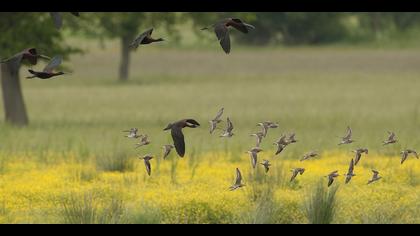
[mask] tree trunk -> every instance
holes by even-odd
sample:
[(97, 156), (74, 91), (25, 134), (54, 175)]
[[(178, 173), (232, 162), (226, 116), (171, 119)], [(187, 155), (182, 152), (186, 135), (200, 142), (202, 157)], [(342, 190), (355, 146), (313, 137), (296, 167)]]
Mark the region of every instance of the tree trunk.
[(122, 37), (121, 40), (121, 61), (119, 73), (119, 80), (122, 81), (127, 81), (129, 76), (130, 56), (130, 50), (129, 46), (131, 42), (131, 38), (127, 37)]
[(19, 76), (19, 70), (13, 72), (10, 68), (7, 63), (1, 63), (1, 79), (3, 99), (5, 116), (5, 121), (18, 126), (23, 126), (28, 124), (28, 119), (23, 97), (21, 87)]

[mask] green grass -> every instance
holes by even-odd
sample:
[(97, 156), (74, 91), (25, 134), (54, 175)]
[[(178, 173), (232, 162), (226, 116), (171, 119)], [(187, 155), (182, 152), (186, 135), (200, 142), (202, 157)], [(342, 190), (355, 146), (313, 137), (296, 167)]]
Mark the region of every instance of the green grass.
[(332, 223), (334, 219), (337, 206), (337, 200), (336, 193), (338, 189), (338, 185), (333, 185), (328, 188), (325, 182), (321, 180), (314, 186), (312, 191), (307, 197), (306, 204), (305, 209), (306, 207), (306, 212), (309, 223), (314, 224), (328, 224)]

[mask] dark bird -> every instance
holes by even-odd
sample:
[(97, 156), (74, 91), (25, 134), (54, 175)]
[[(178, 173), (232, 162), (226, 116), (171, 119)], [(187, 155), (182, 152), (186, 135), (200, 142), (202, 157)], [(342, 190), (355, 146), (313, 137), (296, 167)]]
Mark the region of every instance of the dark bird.
[(347, 128), (346, 135), (341, 138), (342, 139), (340, 143), (337, 145), (348, 144), (354, 142), (354, 140), (352, 140), (352, 129), (348, 126)]
[(255, 169), (257, 162), (257, 154), (262, 151), (262, 149), (258, 147), (255, 147), (245, 153), (251, 154), (250, 155), (251, 159), (252, 167)]
[(192, 119), (185, 119), (169, 124), (168, 125), (164, 130), (164, 131), (169, 130), (171, 130), (171, 135), (174, 142), (174, 145), (177, 152), (180, 157), (184, 157), (185, 153), (185, 145), (184, 136), (182, 130), (182, 129), (186, 127), (193, 128), (200, 126), (200, 125), (196, 120)]
[(268, 160), (263, 160), (262, 164), (261, 162), (260, 164), (264, 166), (266, 174), (269, 170), (269, 168), (271, 165)]
[(163, 148), (164, 152), (163, 157), (163, 159), (167, 159), (165, 158), (170, 154), (171, 150), (175, 147), (172, 145), (164, 145)]
[(419, 159), (418, 155), (416, 151), (411, 149), (408, 149), (401, 151), (402, 156), (401, 163), (402, 164), (403, 164), (407, 158), (409, 154), (413, 154), (417, 159)]
[(277, 155), (283, 151), (284, 149), (288, 144), (287, 140), (286, 139), (286, 135), (283, 134), (277, 141), (273, 143), (273, 145), (277, 145), (277, 149), (275, 155)]
[(234, 127), (232, 122), (231, 121), (229, 117), (227, 117), (227, 126), (223, 133), (219, 136), (221, 137), (225, 137), (229, 138), (233, 136), (235, 134), (232, 131)]
[(319, 154), (315, 151), (311, 151), (307, 153), (302, 157), (303, 158), (299, 161), (309, 160), (307, 159), (315, 157)]
[(226, 54), (229, 54), (231, 49), (231, 45), (229, 33), (229, 28), (230, 26), (238, 30), (243, 33), (247, 34), (248, 33), (250, 29), (254, 29), (255, 27), (249, 24), (245, 23), (241, 20), (236, 18), (226, 18), (210, 26), (202, 28), (201, 30), (206, 30), (212, 28), (214, 28), (213, 29), (222, 48)]
[(292, 176), (290, 180), (291, 183), (295, 178), (296, 178), (298, 174), (302, 175), (305, 171), (305, 169), (303, 168), (296, 168), (291, 170), (292, 172)]
[(209, 121), (210, 125), (210, 134), (212, 134), (217, 127), (217, 124), (221, 122), (221, 117), (224, 111), (224, 108), (221, 108), (218, 112), (215, 118)]
[(235, 190), (241, 187), (245, 186), (246, 185), (242, 183), (242, 176), (240, 171), (237, 167), (236, 169), (236, 174), (235, 183), (229, 188), (231, 192), (232, 191)]
[(32, 65), (36, 65), (38, 61), (39, 58), (47, 60), (51, 60), (51, 58), (47, 56), (38, 53), (36, 49), (37, 48), (29, 48), (20, 52), (9, 58), (2, 61), (0, 62), (7, 64), (13, 73), (17, 73), (22, 63), (23, 62), (27, 61), (28, 62)]
[(129, 130), (125, 130), (122, 132), (126, 132), (130, 133), (128, 134), (124, 137), (133, 138), (135, 139), (140, 137), (142, 136), (137, 134), (138, 130), (137, 128), (132, 128)]
[(279, 125), (276, 123), (269, 121), (263, 121), (265, 122), (261, 122), (257, 124), (257, 126), (261, 126), (263, 134), (264, 134), (264, 137), (266, 137), (269, 128), (278, 128)]
[(361, 158), (362, 153), (364, 153), (368, 154), (368, 149), (366, 148), (358, 148), (358, 149), (351, 151), (355, 153), (355, 160), (354, 165), (357, 165)]
[(335, 178), (339, 176), (338, 171), (336, 170), (332, 172), (326, 176), (324, 177), (328, 177), (328, 187), (330, 187), (334, 181)]
[(287, 139), (287, 143), (289, 144), (296, 143), (298, 140), (295, 139), (295, 133), (291, 133), (288, 137)]
[(43, 70), (42, 72), (38, 72), (31, 69), (27, 70), (33, 75), (31, 76), (25, 77), (28, 79), (36, 78), (43, 79), (49, 79), (53, 77), (65, 74), (64, 72), (53, 72), (54, 69), (58, 67), (61, 63), (62, 61), (62, 57), (60, 56), (56, 56), (51, 59), (51, 60)]
[[(52, 17), (56, 28), (59, 29), (62, 27), (62, 19), (61, 12), (50, 12), (51, 17)], [(79, 12), (71, 12), (69, 13), (75, 16), (78, 17), (80, 16)]]
[(373, 174), (372, 178), (370, 180), (369, 179), (367, 184), (370, 184), (376, 181), (377, 181), (383, 177), (381, 177), (379, 176), (379, 172), (375, 170), (372, 170)]
[(389, 135), (387, 140), (383, 141), (383, 145), (385, 145), (392, 144), (397, 142), (396, 136), (394, 132), (388, 131), (388, 133)]
[(352, 158), (349, 165), (349, 168), (347, 174), (345, 175), (346, 177), (345, 182), (346, 184), (349, 183), (349, 182), (354, 175), (355, 177), (354, 170), (354, 162)]
[(144, 165), (145, 163), (146, 170), (149, 176), (151, 175), (151, 167), (150, 160), (153, 159), (153, 156), (149, 154), (146, 155), (142, 157), (139, 158), (144, 160)]
[(130, 46), (130, 48), (136, 49), (142, 44), (149, 44), (155, 42), (164, 41), (164, 39), (162, 38), (155, 39), (151, 37), (153, 30), (153, 28), (151, 28), (142, 33), (136, 38), (133, 41), (129, 46)]
[(148, 135), (140, 135), (141, 139), (140, 139), (139, 143), (136, 144), (136, 148), (150, 144), (150, 140), (148, 139)]

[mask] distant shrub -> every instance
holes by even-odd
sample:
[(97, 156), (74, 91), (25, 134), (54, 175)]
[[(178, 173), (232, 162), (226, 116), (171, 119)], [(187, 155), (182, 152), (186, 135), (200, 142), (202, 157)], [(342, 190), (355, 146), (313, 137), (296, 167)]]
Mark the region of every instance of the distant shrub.
[(333, 221), (336, 210), (336, 193), (339, 188), (335, 185), (328, 188), (323, 181), (319, 181), (319, 183), (314, 188), (311, 193), (306, 200), (306, 212), (309, 223), (316, 224), (329, 224)]

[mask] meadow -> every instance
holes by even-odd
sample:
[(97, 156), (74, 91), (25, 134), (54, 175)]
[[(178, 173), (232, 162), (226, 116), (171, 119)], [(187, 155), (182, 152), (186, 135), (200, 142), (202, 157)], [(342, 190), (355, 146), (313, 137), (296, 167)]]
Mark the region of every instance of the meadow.
[[(401, 167), (399, 153), (404, 148), (417, 148), (420, 143), (419, 131), (420, 93), (420, 49), (377, 49), (334, 47), (306, 48), (233, 48), (231, 55), (225, 56), (215, 44), (206, 49), (190, 48), (180, 50), (162, 45), (144, 48), (133, 54), (130, 80), (125, 83), (117, 83), (118, 55), (118, 42), (109, 42), (103, 50), (95, 42), (77, 42), (80, 47), (90, 49), (83, 55), (75, 55), (65, 64), (74, 71), (60, 79), (47, 81), (21, 79), (31, 125), (23, 128), (0, 124), (0, 223), (418, 223), (420, 163), (416, 158), (409, 158)], [(203, 125), (197, 129), (186, 129), (186, 156), (182, 160), (173, 153), (163, 161), (161, 145), (171, 143), (170, 134), (162, 130), (168, 123), (186, 117), (196, 119)], [(280, 123), (279, 129), (271, 129), (262, 144), (263, 151), (258, 159), (269, 159), (273, 165), (267, 175), (260, 165), (256, 172), (252, 171), (248, 155), (243, 153), (255, 145), (255, 138), (248, 135), (258, 130), (256, 122), (271, 120)], [(356, 177), (346, 186), (342, 175), (330, 190), (325, 189), (327, 181), (323, 176), (337, 168), (343, 176), (353, 155), (351, 151), (358, 147), (368, 147), (369, 153), (355, 169)], [(234, 137), (228, 140), (208, 133), (208, 122), (221, 107), (225, 108), (224, 117), (229, 116), (234, 124)], [(150, 135), (151, 144), (134, 150), (135, 141), (124, 138), (121, 130), (137, 126), (140, 132)], [(272, 144), (281, 134), (295, 131), (298, 142), (290, 146), (278, 156), (274, 156), (275, 148)], [(236, 166), (243, 172), (245, 187), (233, 192), (227, 190), (233, 182)], [(336, 145), (348, 125), (352, 127), (355, 143), (342, 146)], [(147, 176), (142, 162), (137, 156), (152, 153), (157, 157), (152, 160), (152, 176)], [(399, 143), (385, 147), (380, 143), (386, 139), (388, 130), (396, 131)], [(289, 184), (291, 167), (304, 167), (308, 170), (294, 182)], [(370, 168), (379, 170), (383, 179), (371, 185), (365, 185), (371, 175)], [(298, 162), (303, 153), (316, 149), (321, 155), (313, 160)], [(27, 74), (22, 67), (21, 78)], [(325, 197), (325, 202), (313, 202)], [(321, 180), (323, 188), (317, 187)]]

